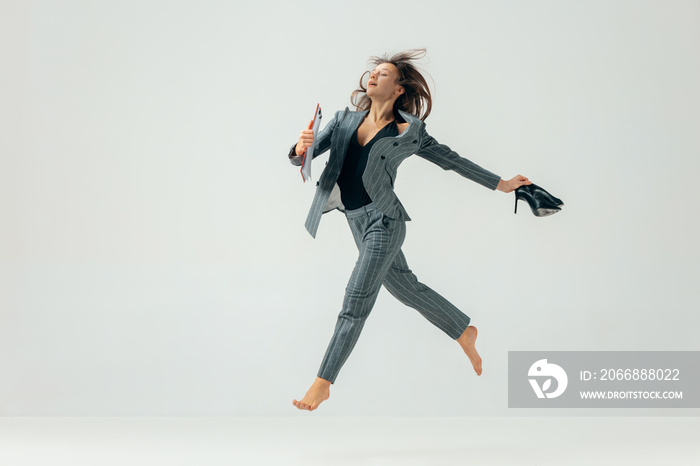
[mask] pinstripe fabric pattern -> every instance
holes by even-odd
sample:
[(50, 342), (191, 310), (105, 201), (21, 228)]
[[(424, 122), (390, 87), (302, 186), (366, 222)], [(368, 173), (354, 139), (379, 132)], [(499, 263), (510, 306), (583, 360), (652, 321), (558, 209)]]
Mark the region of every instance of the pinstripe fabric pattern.
[[(439, 143), (426, 132), (424, 122), (413, 115), (398, 111), (409, 125), (399, 136), (379, 139), (371, 149), (363, 178), (365, 189), (375, 205), (386, 215), (396, 220), (410, 221), (410, 217), (394, 192), (394, 184), (398, 167), (408, 157), (415, 154), (438, 165), (445, 170), (451, 170), (494, 191), (500, 180), (499, 176), (460, 156), (445, 145)], [(337, 112), (317, 137), (313, 158), (330, 149), (331, 153), (327, 164), (320, 177), (313, 201), (306, 220), (305, 226), (309, 233), (315, 238), (322, 214), (336, 208), (344, 210), (334, 189), (346, 155), (351, 137), (369, 111), (353, 112), (346, 108), (344, 112)], [(301, 165), (301, 158), (294, 155), (295, 145), (290, 149), (289, 156), (290, 162), (295, 165)]]
[(469, 325), (470, 318), (429, 287), (419, 282), (410, 269), (400, 248), (404, 241), (406, 229), (404, 221), (393, 219), (385, 215), (373, 203), (361, 208), (346, 212), (347, 219), (360, 254), (347, 285), (342, 308), (337, 320), (335, 330), (327, 349), (317, 375), (333, 384), (341, 368), (354, 348), (366, 320), (383, 285), (398, 299), (405, 304), (417, 310), (431, 322), (451, 337), (457, 339)]
[(459, 338), (470, 323), (470, 318), (442, 296), (418, 280), (409, 267), (402, 251), (398, 252), (385, 278), (383, 284), (388, 291), (403, 304), (416, 310), (429, 321), (453, 339)]

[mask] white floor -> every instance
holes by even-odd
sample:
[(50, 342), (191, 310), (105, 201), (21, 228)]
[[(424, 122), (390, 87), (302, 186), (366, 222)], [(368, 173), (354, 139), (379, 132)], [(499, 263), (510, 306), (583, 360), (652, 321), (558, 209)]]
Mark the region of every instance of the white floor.
[(39, 466), (182, 465), (213, 466), (282, 465), (617, 465), (699, 465), (700, 461), (700, 418), (682, 417), (644, 417), (606, 418), (602, 417), (402, 418), (319, 417), (310, 412), (291, 417), (212, 417), (204, 418), (26, 417), (0, 418), (0, 466)]

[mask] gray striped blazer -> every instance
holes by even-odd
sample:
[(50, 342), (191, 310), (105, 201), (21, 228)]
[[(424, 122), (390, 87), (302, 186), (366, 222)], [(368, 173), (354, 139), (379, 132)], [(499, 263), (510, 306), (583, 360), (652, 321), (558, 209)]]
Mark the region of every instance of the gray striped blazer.
[[(375, 205), (387, 216), (394, 219), (408, 221), (410, 217), (394, 192), (394, 185), (398, 167), (404, 159), (415, 154), (436, 164), (445, 170), (451, 170), (494, 191), (500, 180), (499, 176), (458, 155), (447, 146), (439, 143), (425, 131), (425, 123), (417, 117), (399, 110), (400, 114), (409, 125), (399, 136), (382, 138), (376, 141), (370, 151), (366, 168), (362, 178), (365, 189)], [(369, 111), (358, 112), (346, 110), (338, 111), (317, 136), (313, 156), (315, 158), (330, 149), (330, 156), (325, 168), (320, 176), (315, 194), (305, 225), (308, 232), (315, 238), (322, 214), (335, 209), (344, 210), (340, 197), (340, 192), (336, 182), (341, 171), (351, 137)], [(291, 148), (288, 156), (293, 165), (301, 165), (302, 158), (295, 155), (295, 143)]]

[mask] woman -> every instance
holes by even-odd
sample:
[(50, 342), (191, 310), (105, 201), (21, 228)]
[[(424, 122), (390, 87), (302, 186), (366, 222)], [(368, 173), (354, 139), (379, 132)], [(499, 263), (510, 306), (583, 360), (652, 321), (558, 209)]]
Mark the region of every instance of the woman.
[[(334, 333), (314, 382), (303, 398), (292, 402), (299, 409), (313, 411), (329, 397), (329, 389), (354, 346), (382, 285), (401, 302), (417, 310), (432, 323), (458, 342), (470, 360), (478, 376), (482, 373), (481, 359), (475, 347), (477, 329), (469, 324), (471, 319), (440, 295), (419, 281), (409, 268), (401, 249), (406, 230), (405, 224), (410, 218), (393, 191), (398, 165), (408, 156), (415, 154), (491, 189), (508, 193), (523, 185), (532, 184), (526, 177), (519, 175), (507, 181), (460, 156), (427, 134), (424, 122), (432, 109), (431, 95), (425, 79), (411, 62), (425, 55), (425, 49), (404, 51), (391, 57), (373, 57), (374, 68), (365, 87), (362, 83), (367, 72), (362, 75), (359, 88), (351, 95), (358, 112), (338, 112), (317, 137), (313, 158), (330, 149), (330, 157), (317, 185), (317, 189), (306, 223), (307, 231), (315, 237), (322, 214), (337, 208), (345, 213), (359, 251), (359, 256), (349, 281)], [(303, 130), (288, 155), (293, 165), (301, 165), (306, 149), (314, 143), (313, 130)]]

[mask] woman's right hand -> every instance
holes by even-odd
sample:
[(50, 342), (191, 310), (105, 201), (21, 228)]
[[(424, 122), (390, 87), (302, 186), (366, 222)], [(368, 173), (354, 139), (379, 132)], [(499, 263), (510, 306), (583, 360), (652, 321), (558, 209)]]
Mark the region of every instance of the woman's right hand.
[[(301, 156), (305, 153), (307, 148), (313, 145), (314, 137), (312, 129), (306, 129), (301, 131), (300, 135), (299, 140), (296, 146), (295, 152), (297, 156)], [(310, 126), (314, 123), (312, 119)]]

